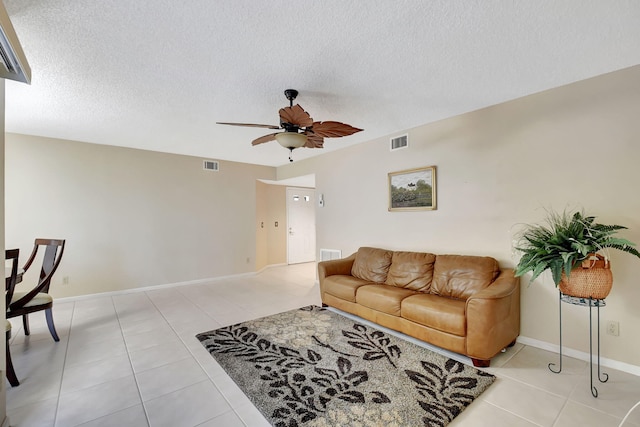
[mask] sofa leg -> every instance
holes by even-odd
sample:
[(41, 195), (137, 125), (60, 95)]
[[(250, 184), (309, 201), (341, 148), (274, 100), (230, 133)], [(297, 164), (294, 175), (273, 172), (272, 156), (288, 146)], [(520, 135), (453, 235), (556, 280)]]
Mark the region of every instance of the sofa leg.
[(474, 366), (474, 367), (481, 368), (485, 368), (490, 367), (490, 360), (484, 360), (472, 358), (471, 359)]

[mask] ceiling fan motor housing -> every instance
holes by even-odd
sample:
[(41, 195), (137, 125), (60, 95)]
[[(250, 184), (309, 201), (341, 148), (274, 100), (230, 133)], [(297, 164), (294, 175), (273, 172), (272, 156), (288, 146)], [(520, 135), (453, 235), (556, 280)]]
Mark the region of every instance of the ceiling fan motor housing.
[(299, 126), (284, 122), (281, 121), (280, 123), (282, 128), (287, 132), (294, 133), (298, 133), (299, 129), (300, 129)]
[(285, 96), (290, 102), (290, 106), (294, 105), (293, 104), (293, 100), (295, 100), (296, 99), (298, 95), (298, 91), (294, 89), (286, 89), (284, 92)]

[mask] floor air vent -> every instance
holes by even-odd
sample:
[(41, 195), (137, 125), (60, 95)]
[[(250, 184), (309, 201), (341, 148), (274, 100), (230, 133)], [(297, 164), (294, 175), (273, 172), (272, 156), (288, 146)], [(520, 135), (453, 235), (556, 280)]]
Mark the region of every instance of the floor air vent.
[(219, 163), (218, 161), (210, 160), (204, 160), (203, 163), (203, 168), (204, 170), (217, 171), (215, 172), (219, 171)]
[(342, 250), (326, 249), (320, 249), (320, 261), (326, 261), (331, 260), (338, 259), (342, 258), (341, 251)]
[(408, 147), (408, 134), (407, 134), (396, 137), (390, 139), (390, 150), (393, 151)]

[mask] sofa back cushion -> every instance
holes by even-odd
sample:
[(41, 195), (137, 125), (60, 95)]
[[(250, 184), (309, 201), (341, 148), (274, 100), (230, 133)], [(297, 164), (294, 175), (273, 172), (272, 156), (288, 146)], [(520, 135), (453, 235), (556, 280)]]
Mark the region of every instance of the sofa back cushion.
[(467, 299), (475, 293), (485, 288), (491, 284), (499, 274), (499, 266), (497, 261), (490, 257), (451, 255), (437, 255), (434, 267), (434, 276), (431, 291), (432, 294), (448, 297), (462, 299)]
[(393, 253), (392, 262), (387, 275), (386, 284), (388, 285), (429, 293), (433, 277), (434, 265), (436, 258), (435, 254), (415, 252), (403, 252), (399, 251)]
[(382, 249), (366, 247), (362, 247), (357, 251), (351, 272), (352, 276), (372, 282), (383, 283), (386, 281), (393, 254), (394, 252)]

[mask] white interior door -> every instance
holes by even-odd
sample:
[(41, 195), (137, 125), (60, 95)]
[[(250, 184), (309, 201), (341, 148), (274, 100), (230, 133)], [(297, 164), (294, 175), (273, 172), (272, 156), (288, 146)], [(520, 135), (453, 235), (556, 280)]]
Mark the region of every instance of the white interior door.
[(315, 261), (315, 190), (303, 188), (287, 188), (287, 244), (288, 264), (302, 263)]

